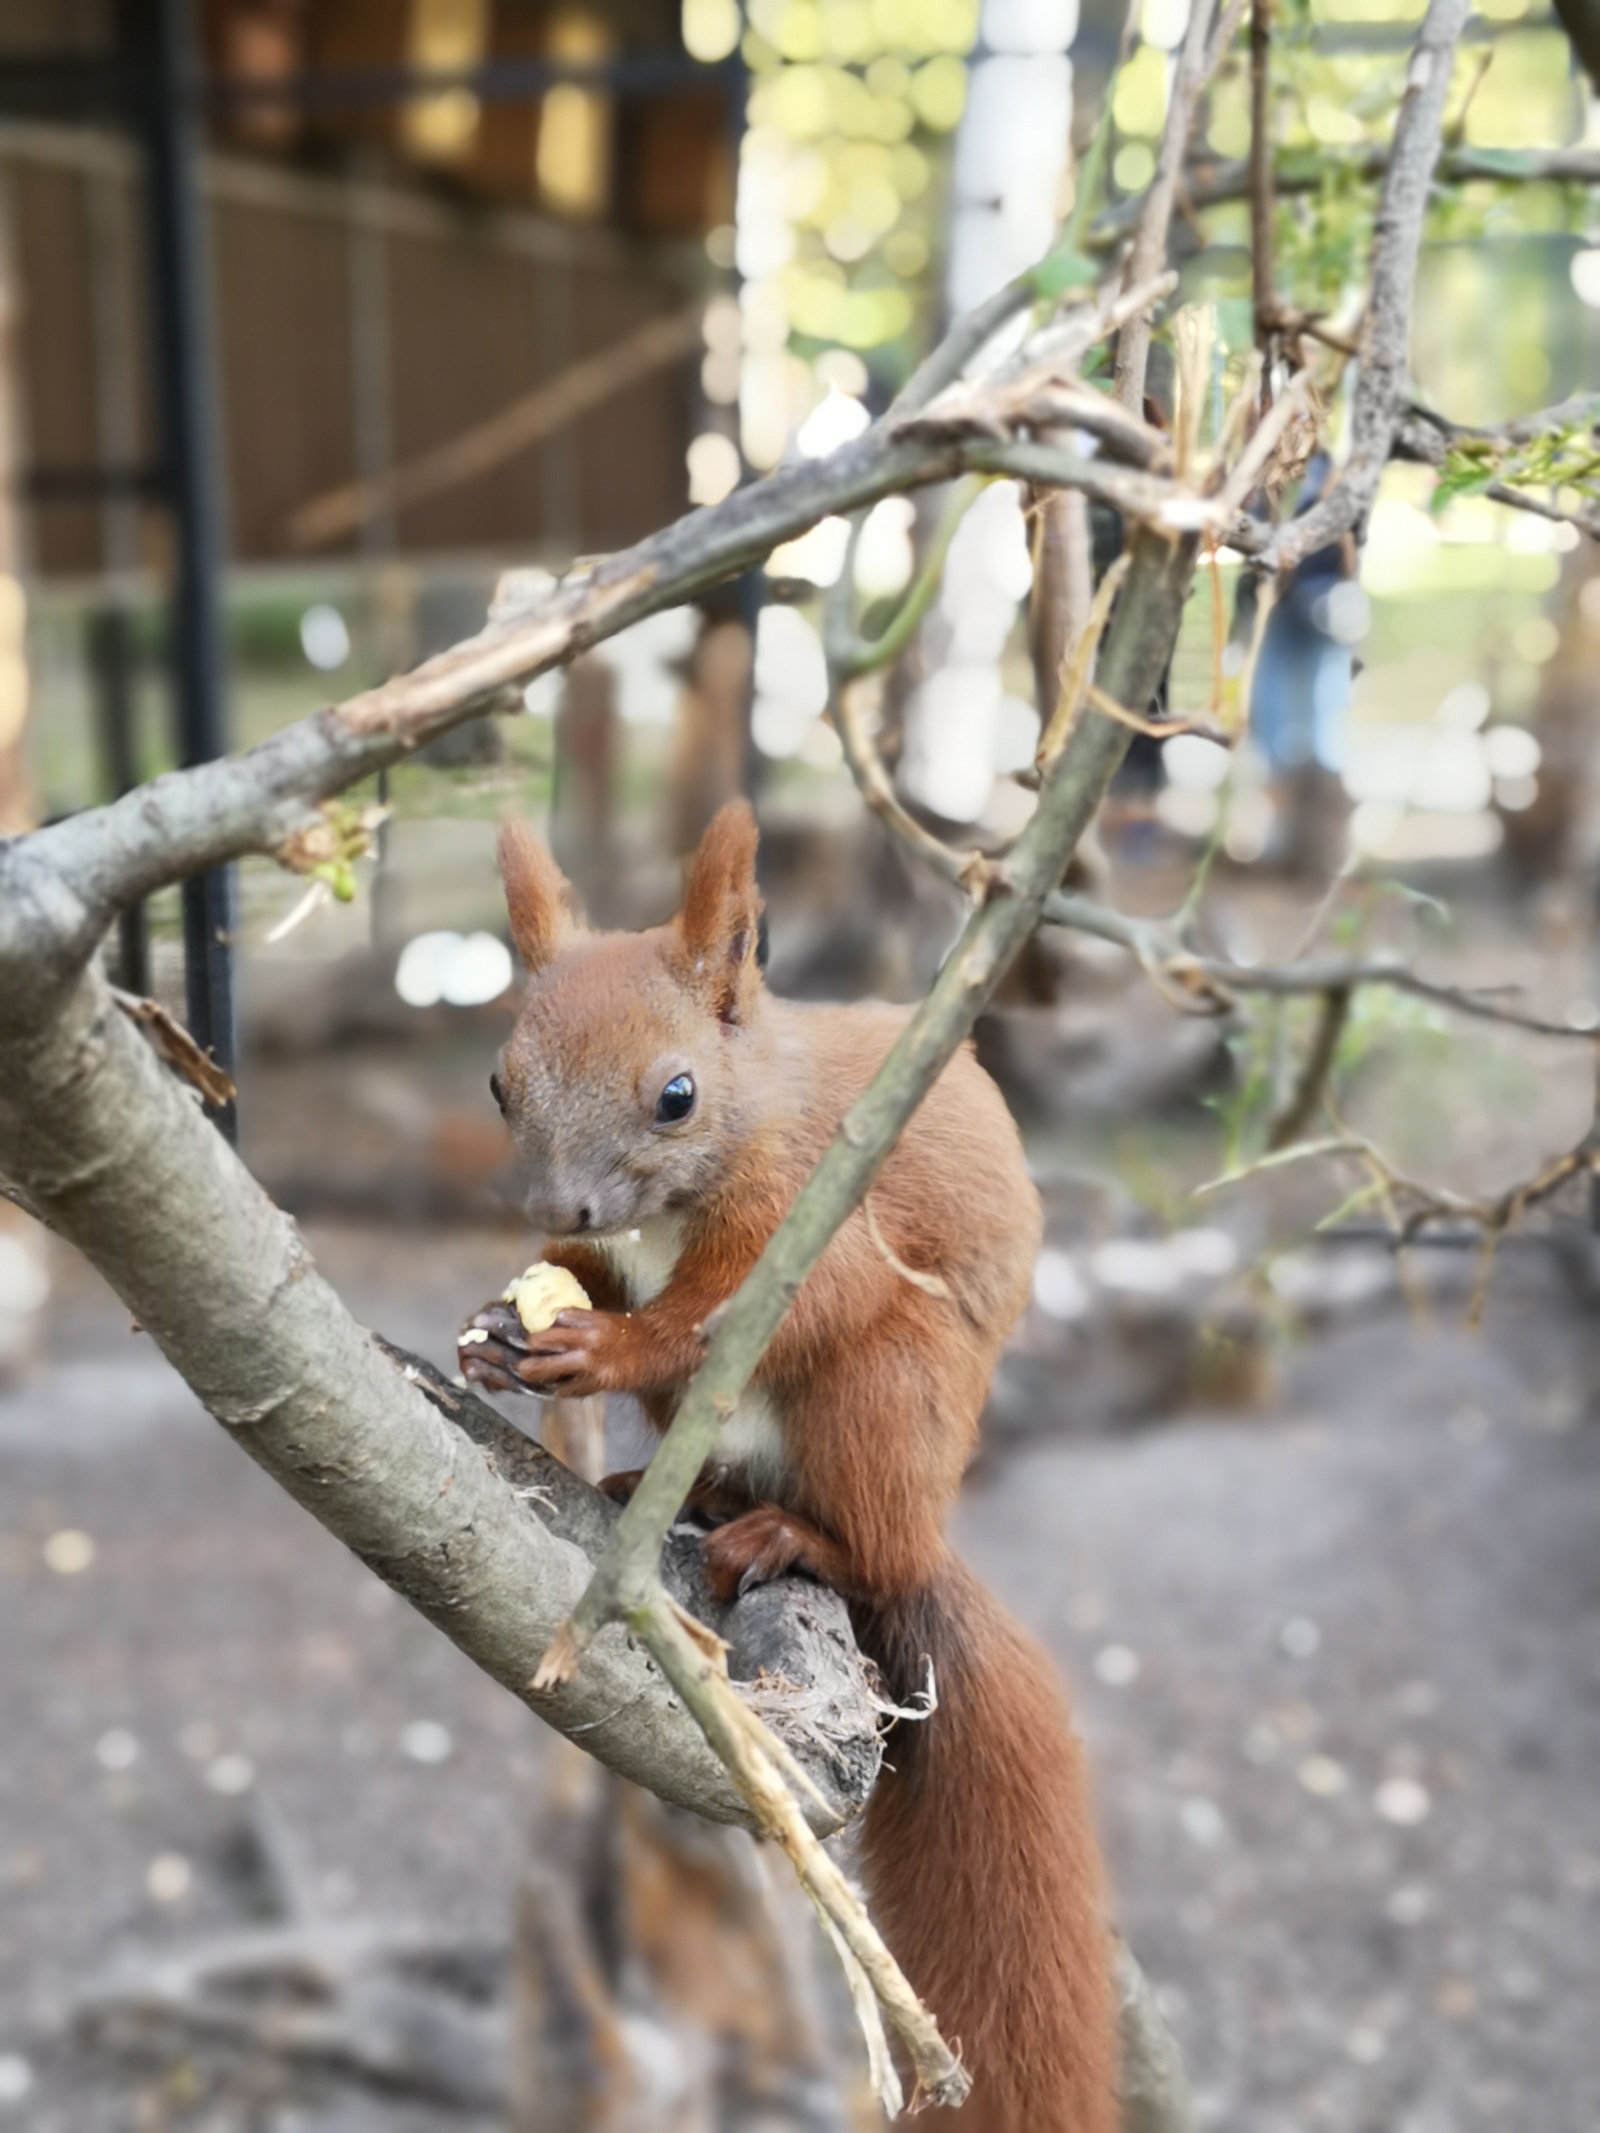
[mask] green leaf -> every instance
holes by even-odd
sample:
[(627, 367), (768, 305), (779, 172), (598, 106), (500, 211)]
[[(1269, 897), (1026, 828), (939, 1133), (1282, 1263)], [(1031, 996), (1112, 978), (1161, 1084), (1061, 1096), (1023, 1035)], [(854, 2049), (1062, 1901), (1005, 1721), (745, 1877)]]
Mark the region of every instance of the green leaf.
[(1383, 1198), (1388, 1186), (1383, 1179), (1375, 1179), (1356, 1189), (1315, 1225), (1316, 1232), (1321, 1233), (1336, 1228), (1344, 1219)]
[(1503, 174), (1509, 178), (1523, 178), (1531, 167), (1527, 156), (1515, 150), (1489, 147), (1471, 149), (1470, 154), (1473, 167), (1487, 167), (1490, 171)]
[(1440, 472), (1430, 503), (1430, 512), (1437, 515), (1455, 498), (1486, 494), (1498, 477), (1495, 467), (1472, 463), (1448, 462)]
[(1385, 878), (1379, 885), (1385, 893), (1391, 894), (1411, 906), (1420, 918), (1426, 918), (1447, 931), (1454, 923), (1454, 916), (1449, 904), (1432, 894), (1396, 878)]
[(353, 869), (348, 859), (340, 858), (320, 863), (310, 869), (310, 878), (325, 882), (337, 901), (348, 904), (354, 900), (357, 892)]
[(1098, 279), (1100, 270), (1093, 260), (1072, 248), (1068, 247), (1047, 255), (1033, 270), (1032, 280), (1036, 294), (1041, 298), (1055, 298), (1077, 287), (1093, 286)]

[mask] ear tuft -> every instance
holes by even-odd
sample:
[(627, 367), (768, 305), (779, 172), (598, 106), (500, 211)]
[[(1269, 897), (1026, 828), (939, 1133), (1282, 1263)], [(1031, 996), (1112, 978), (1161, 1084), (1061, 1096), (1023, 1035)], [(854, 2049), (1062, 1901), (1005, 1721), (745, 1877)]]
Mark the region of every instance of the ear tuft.
[(754, 877), (758, 832), (750, 803), (742, 799), (728, 802), (714, 817), (690, 863), (683, 910), (678, 923), (690, 964), (690, 981), (725, 1022), (741, 1021), (762, 984), (758, 953), (762, 905)]
[(512, 819), (503, 823), (498, 844), (498, 860), (506, 895), (512, 939), (529, 974), (537, 973), (575, 936), (581, 922), (575, 894), (551, 856), (520, 821)]

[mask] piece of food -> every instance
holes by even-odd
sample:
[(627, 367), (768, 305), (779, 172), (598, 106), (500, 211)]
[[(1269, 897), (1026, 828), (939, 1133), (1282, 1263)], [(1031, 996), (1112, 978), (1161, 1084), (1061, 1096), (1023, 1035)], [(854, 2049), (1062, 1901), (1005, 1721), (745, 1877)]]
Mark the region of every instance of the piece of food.
[(536, 1334), (548, 1330), (562, 1311), (570, 1309), (591, 1309), (591, 1300), (574, 1276), (566, 1268), (539, 1261), (528, 1268), (505, 1290), (503, 1300), (515, 1308), (526, 1332)]

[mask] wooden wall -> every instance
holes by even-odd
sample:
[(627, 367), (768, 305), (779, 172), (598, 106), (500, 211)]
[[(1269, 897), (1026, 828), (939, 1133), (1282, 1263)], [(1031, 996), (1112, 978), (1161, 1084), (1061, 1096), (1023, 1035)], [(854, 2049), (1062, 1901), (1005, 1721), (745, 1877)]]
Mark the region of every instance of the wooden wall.
[[(697, 249), (556, 224), (531, 212), (447, 197), (394, 175), (380, 183), (221, 154), (208, 159), (205, 178), (232, 558), (244, 562), (289, 558), (288, 516), (314, 496), (372, 470), (373, 437), (395, 465), (491, 416), (574, 361), (692, 299)], [(0, 213), (7, 215), (21, 286), (21, 462), (30, 467), (83, 467), (110, 457), (118, 436), (148, 454), (150, 385), (141, 291), (137, 164), (114, 136), (14, 123), (0, 128)], [(401, 553), (455, 551), (594, 552), (630, 541), (684, 509), (694, 367), (685, 357), (491, 472), (399, 515), (394, 542)], [(105, 514), (90, 503), (51, 500), (29, 510), (30, 563), (47, 574), (84, 574), (108, 567)], [(159, 549), (159, 513), (141, 515), (146, 551)]]

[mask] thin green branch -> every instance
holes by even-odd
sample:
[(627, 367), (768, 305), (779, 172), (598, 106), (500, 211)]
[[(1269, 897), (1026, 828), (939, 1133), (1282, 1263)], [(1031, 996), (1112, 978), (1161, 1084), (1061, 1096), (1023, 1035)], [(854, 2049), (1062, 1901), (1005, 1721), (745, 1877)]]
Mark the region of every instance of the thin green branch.
[(825, 639), (829, 662), (843, 681), (890, 665), (907, 647), (939, 590), (946, 557), (954, 535), (970, 507), (992, 477), (972, 476), (955, 485), (946, 499), (916, 577), (891, 621), (877, 637), (867, 639), (856, 632), (850, 613), (853, 602), (854, 568), (864, 517), (852, 522), (843, 568), (826, 604)]
[(1278, 1151), (1298, 1141), (1313, 1122), (1320, 1107), (1350, 1010), (1353, 995), (1350, 987), (1332, 986), (1323, 993), (1315, 1031), (1300, 1071), (1284, 1105), (1268, 1126), (1266, 1145), (1269, 1151)]
[[(842, 1122), (831, 1144), (740, 1290), (718, 1314), (707, 1352), (585, 1595), (546, 1661), (551, 1679), (565, 1675), (605, 1622), (650, 1603), (662, 1541), (798, 1291), (836, 1232), (865, 1195), (910, 1117), (964, 1039), (1023, 941), (1031, 933), (1128, 746), (1127, 729), (1097, 714), (1085, 717), (1072, 737), (987, 902), (973, 913), (937, 980), (873, 1081)], [(1193, 539), (1168, 541), (1141, 528), (1133, 538), (1133, 565), (1102, 661), (1103, 684), (1121, 701), (1149, 702), (1176, 636), (1196, 559)]]

